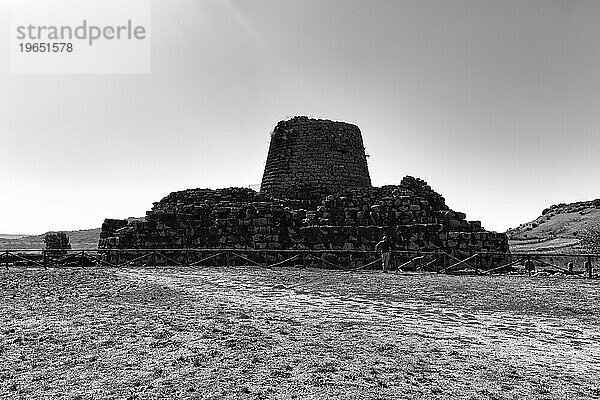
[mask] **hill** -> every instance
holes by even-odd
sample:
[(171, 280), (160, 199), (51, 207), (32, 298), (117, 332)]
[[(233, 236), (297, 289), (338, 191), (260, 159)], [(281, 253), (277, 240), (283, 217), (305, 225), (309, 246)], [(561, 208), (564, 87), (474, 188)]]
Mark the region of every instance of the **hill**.
[[(17, 235), (17, 237), (7, 237), (11, 235), (4, 235), (0, 236), (0, 249), (4, 249), (8, 250), (15, 249), (44, 249), (44, 240), (45, 234), (41, 235), (24, 235), (26, 236)], [(71, 231), (65, 231), (70, 240), (71, 245), (73, 249), (90, 249), (97, 248), (101, 229), (99, 227), (94, 229)]]
[(0, 234), (0, 239), (18, 239), (26, 236), (28, 235), (22, 234)]
[[(44, 241), (45, 234), (39, 235), (24, 235), (0, 234), (0, 249), (6, 250), (25, 249), (41, 249), (45, 248)], [(69, 238), (72, 249), (97, 249), (100, 236), (101, 228), (94, 228), (92, 229), (69, 231), (64, 231)], [(129, 217), (128, 221), (142, 220), (145, 218), (139, 218)]]
[(507, 230), (511, 251), (575, 252), (579, 251), (580, 238), (588, 229), (600, 227), (600, 199), (595, 200), (568, 204), (563, 203), (552, 206), (542, 211), (541, 215), (533, 221), (523, 224), (516, 228)]

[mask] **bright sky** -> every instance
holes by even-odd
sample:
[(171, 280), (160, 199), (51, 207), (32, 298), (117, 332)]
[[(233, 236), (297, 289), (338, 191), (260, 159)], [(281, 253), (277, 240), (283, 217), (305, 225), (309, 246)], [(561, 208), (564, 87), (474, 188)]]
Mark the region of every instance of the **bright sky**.
[(481, 220), (487, 229), (502, 231), (536, 217), (546, 207), (554, 203), (600, 198), (600, 1), (502, 0), (159, 0), (152, 2), (152, 71), (151, 75), (10, 75), (9, 69), (9, 0), (0, 0), (0, 233), (31, 233), (99, 227), (105, 217), (140, 216), (167, 193), (185, 188), (243, 186), (260, 183), (269, 143), (269, 133), (278, 121), (294, 115), (308, 115), (352, 122), (360, 126), (369, 155), (370, 174), (375, 185), (396, 184), (407, 174), (423, 178), (457, 210), (466, 212), (469, 219)]

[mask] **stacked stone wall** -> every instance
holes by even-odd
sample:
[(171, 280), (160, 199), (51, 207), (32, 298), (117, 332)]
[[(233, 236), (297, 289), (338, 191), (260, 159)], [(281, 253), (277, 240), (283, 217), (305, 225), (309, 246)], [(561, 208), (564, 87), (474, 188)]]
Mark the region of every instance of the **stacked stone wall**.
[(192, 190), (173, 193), (154, 206), (147, 214), (145, 221), (119, 222), (111, 220), (104, 223), (100, 248), (150, 249), (217, 248), (259, 250), (332, 250), (373, 251), (376, 244), (384, 234), (391, 238), (395, 249), (415, 252), (444, 252), (461, 258), (481, 251), (496, 252), (508, 252), (506, 235), (484, 231), (479, 222), (466, 221), (463, 214), (452, 211), (443, 202), (443, 198), (430, 189), (424, 190), (426, 183), (407, 177), (400, 186), (390, 186), (363, 191), (349, 191), (341, 195), (329, 195), (320, 202), (303, 203), (307, 208), (293, 208), (297, 202), (271, 198), (248, 189)]

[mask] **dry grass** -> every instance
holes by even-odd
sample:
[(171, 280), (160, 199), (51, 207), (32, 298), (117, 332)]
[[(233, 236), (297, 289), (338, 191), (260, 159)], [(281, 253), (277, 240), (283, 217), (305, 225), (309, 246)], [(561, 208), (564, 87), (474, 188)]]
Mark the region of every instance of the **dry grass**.
[(564, 253), (585, 253), (578, 245), (580, 240), (576, 238), (566, 238), (560, 237), (558, 238), (534, 239), (513, 240), (509, 240), (510, 251), (514, 253), (540, 252), (551, 253), (555, 252)]
[(192, 270), (98, 269), (0, 272), (1, 285), (0, 398), (137, 399), (179, 398), (194, 399), (385, 399), (441, 399), (600, 398), (600, 293), (597, 282), (560, 278), (490, 277), (458, 277), (434, 275), (390, 275), (372, 272), (350, 274), (319, 270), (235, 268), (209, 268)]

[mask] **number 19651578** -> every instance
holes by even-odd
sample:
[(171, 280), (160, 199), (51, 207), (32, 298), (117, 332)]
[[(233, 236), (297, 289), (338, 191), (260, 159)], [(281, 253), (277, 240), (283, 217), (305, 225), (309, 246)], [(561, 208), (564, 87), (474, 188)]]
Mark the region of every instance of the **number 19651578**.
[(38, 53), (42, 53), (47, 52), (52, 53), (73, 52), (73, 43), (19, 43), (19, 48), (22, 53), (31, 53), (29, 52)]

